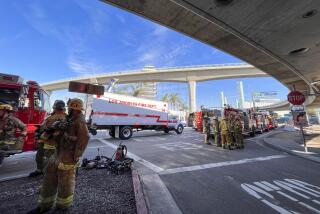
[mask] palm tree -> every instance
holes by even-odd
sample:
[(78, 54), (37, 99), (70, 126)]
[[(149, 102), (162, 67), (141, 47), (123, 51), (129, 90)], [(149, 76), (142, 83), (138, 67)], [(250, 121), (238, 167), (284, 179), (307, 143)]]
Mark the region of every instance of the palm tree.
[(142, 88), (142, 84), (140, 83), (135, 83), (137, 84), (132, 84), (130, 85), (131, 91), (131, 95), (137, 97), (141, 94)]
[(181, 100), (178, 93), (172, 93), (174, 94), (170, 94), (170, 98), (169, 98), (171, 105), (172, 103), (173, 110), (177, 110), (177, 107), (179, 107), (179, 103)]
[(128, 84), (121, 86), (116, 86), (113, 91), (116, 93), (129, 95), (137, 97), (141, 94), (142, 88), (143, 85), (140, 83), (131, 83), (133, 84)]
[(166, 93), (166, 95), (165, 93), (161, 99), (161, 101), (168, 102), (169, 102), (170, 98), (169, 100), (169, 94)]

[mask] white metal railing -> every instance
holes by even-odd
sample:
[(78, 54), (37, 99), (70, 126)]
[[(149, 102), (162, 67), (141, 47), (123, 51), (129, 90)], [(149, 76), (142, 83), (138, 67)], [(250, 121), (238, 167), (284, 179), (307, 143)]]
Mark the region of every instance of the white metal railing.
[[(40, 84), (42, 85), (46, 85), (55, 84), (62, 82), (67, 82), (80, 79), (92, 79), (107, 76), (117, 75), (122, 74), (138, 72), (144, 72), (146, 71), (142, 69), (140, 70), (129, 70), (117, 72), (103, 73), (95, 74), (80, 76), (69, 78), (63, 79), (56, 81), (52, 81), (44, 83)], [(244, 63), (226, 63), (224, 64), (217, 64), (205, 65), (185, 66), (167, 67), (159, 68), (155, 68), (154, 67), (155, 71), (172, 70), (198, 68), (211, 67), (215, 67), (215, 68), (219, 67), (236, 66), (251, 66), (250, 64)]]
[(155, 70), (161, 70), (178, 69), (195, 68), (210, 67), (219, 67), (236, 66), (250, 66), (254, 67), (252, 65), (245, 63), (227, 63), (223, 64), (214, 64), (200, 65), (188, 66), (184, 66), (168, 67), (158, 68)]

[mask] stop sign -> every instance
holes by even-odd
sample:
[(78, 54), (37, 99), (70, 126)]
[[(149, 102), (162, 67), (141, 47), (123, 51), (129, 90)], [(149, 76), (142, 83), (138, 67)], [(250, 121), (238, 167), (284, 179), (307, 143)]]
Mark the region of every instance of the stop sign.
[(301, 92), (297, 91), (294, 91), (290, 92), (287, 96), (288, 102), (289, 102), (294, 105), (302, 105), (305, 101), (305, 97)]

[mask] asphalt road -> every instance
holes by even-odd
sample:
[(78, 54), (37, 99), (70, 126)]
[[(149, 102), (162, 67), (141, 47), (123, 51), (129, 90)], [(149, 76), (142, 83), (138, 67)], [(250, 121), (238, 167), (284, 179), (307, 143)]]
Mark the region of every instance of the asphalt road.
[[(147, 131), (135, 133), (133, 138), (124, 142), (129, 151), (129, 155), (136, 160), (135, 166), (139, 171), (148, 207), (152, 213), (259, 213), (320, 213), (320, 169), (319, 164), (280, 152), (266, 147), (260, 142), (267, 133), (251, 139), (246, 139), (246, 148), (242, 150), (225, 150), (212, 146), (203, 144), (204, 135), (187, 128), (181, 136), (172, 132), (168, 135), (161, 132)], [(110, 157), (121, 140), (111, 139), (101, 132), (92, 138), (84, 156), (90, 158), (95, 156), (99, 147), (101, 153)], [(0, 170), (1, 177), (6, 167), (5, 163)], [(24, 165), (24, 172), (30, 164), (28, 166)]]

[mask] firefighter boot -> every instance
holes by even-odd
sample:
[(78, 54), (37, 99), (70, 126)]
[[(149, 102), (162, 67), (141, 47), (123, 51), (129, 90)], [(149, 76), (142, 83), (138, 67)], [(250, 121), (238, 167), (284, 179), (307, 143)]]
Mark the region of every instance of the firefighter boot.
[(36, 170), (32, 172), (29, 174), (29, 177), (36, 177), (43, 174), (42, 171), (38, 170)]
[(232, 150), (234, 149), (230, 146), (232, 145), (228, 145), (228, 149), (231, 150)]
[(5, 152), (1, 150), (0, 151), (0, 166), (1, 166), (3, 161), (5, 157)]
[(28, 212), (26, 213), (29, 214), (39, 214), (46, 213), (51, 210), (51, 208), (47, 209), (43, 209), (39, 207), (34, 208), (36, 209), (31, 210)]

